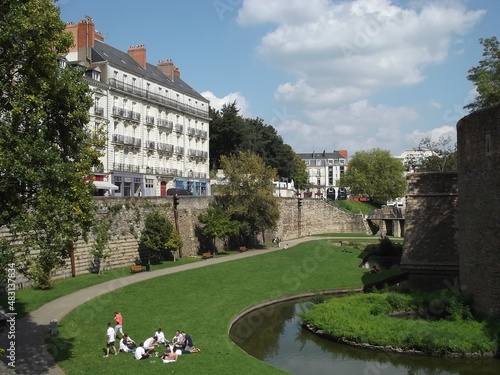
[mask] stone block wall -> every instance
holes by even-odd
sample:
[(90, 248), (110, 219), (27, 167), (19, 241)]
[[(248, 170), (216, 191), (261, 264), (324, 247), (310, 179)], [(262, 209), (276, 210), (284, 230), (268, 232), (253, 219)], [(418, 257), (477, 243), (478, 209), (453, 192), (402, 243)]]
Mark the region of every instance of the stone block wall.
[[(131, 198), (119, 197), (96, 197), (97, 209), (97, 220), (107, 220), (111, 223), (109, 247), (111, 254), (106, 260), (104, 265), (106, 269), (110, 269), (132, 265), (134, 261), (140, 254), (140, 237), (147, 214), (153, 210), (157, 210), (164, 213), (175, 226), (172, 197), (135, 197)], [(271, 242), (273, 236), (277, 234), (283, 241), (312, 234), (349, 232), (370, 233), (363, 215), (352, 215), (344, 212), (330, 205), (322, 200), (304, 198), (300, 216), (296, 198), (280, 198), (280, 218), (276, 233), (267, 233), (265, 238), (256, 238), (260, 242)], [(200, 226), (197, 216), (206, 209), (213, 197), (179, 196), (178, 219), (179, 230), (183, 241), (182, 256), (196, 256), (200, 251)], [(74, 263), (75, 275), (87, 274), (96, 270), (95, 260), (91, 253), (94, 236), (91, 232), (87, 242), (80, 240), (75, 243), (74, 250)], [(72, 268), (69, 258), (65, 266), (57, 271), (53, 278), (66, 278), (72, 276)], [(19, 288), (30, 286), (31, 282), (18, 275)], [(7, 238), (10, 234), (5, 228), (1, 228), (0, 237)]]
[(407, 188), (405, 222), (405, 232), (401, 268), (410, 271), (410, 284), (422, 289), (435, 289), (444, 288), (458, 276), (458, 251), (455, 238), (457, 227), (458, 179), (456, 172), (434, 172), (430, 173), (415, 173), (407, 175)]
[(460, 265), (460, 285), (465, 293), (469, 295), (472, 299), (474, 309), (478, 312), (486, 315), (500, 317), (500, 269), (497, 262), (500, 254), (500, 222), (499, 218), (500, 208), (500, 105), (469, 114), (457, 123), (458, 166), (459, 184), (458, 246)]

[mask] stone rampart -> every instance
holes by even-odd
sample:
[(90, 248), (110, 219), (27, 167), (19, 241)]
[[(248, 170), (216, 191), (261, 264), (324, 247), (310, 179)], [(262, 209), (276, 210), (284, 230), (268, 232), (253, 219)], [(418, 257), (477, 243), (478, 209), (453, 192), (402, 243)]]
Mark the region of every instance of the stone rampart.
[(458, 245), (460, 270), (460, 287), (472, 298), (474, 310), (485, 315), (500, 317), (500, 270), (497, 263), (497, 258), (500, 254), (500, 220), (498, 219), (500, 210), (500, 106), (493, 107), (475, 112), (461, 119), (457, 124), (458, 165), (459, 185)]
[[(110, 231), (111, 237), (109, 243), (110, 256), (106, 259), (104, 265), (106, 269), (116, 268), (131, 265), (140, 254), (140, 237), (147, 214), (155, 209), (164, 213), (171, 222), (175, 225), (172, 198), (159, 197), (137, 197), (133, 198), (115, 197), (96, 197), (97, 209), (97, 220), (108, 220), (111, 225)], [(276, 233), (267, 233), (266, 242), (271, 242), (272, 236), (277, 234), (283, 241), (312, 234), (349, 232), (370, 233), (363, 215), (351, 215), (332, 206), (323, 200), (311, 199), (304, 199), (300, 210), (296, 198), (280, 198), (280, 218)], [(194, 256), (202, 251), (200, 241), (200, 224), (197, 216), (206, 208), (213, 197), (180, 196), (178, 210), (178, 226), (183, 241), (182, 256)], [(74, 246), (74, 272), (76, 276), (96, 271), (96, 261), (91, 252), (95, 237), (91, 232), (87, 243), (82, 240), (77, 241)], [(65, 266), (57, 271), (53, 278), (62, 278), (71, 277), (73, 273), (69, 258)], [(30, 281), (23, 279), (19, 276), (20, 288), (30, 285)], [(7, 238), (10, 234), (3, 228), (0, 237)], [(263, 241), (262, 237), (258, 239), (259, 243)]]
[(429, 289), (444, 288), (458, 276), (458, 251), (455, 239), (457, 228), (457, 215), (458, 181), (456, 172), (431, 172), (429, 173), (415, 173), (407, 175), (407, 187), (405, 221), (405, 232), (401, 268), (410, 271), (410, 283), (422, 289)]

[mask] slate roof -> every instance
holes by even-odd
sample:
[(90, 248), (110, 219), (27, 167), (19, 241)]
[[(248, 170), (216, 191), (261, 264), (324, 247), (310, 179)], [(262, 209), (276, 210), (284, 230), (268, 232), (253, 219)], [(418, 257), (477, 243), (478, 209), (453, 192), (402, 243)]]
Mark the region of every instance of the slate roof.
[(313, 152), (315, 151), (308, 153), (297, 153), (298, 156), (303, 160), (313, 160), (320, 159), (318, 160), (335, 159), (345, 159), (345, 157), (337, 151), (334, 151), (330, 153), (328, 152)]
[(131, 56), (126, 52), (120, 50), (98, 40), (94, 40), (94, 46), (92, 49), (92, 62), (102, 62), (106, 61), (110, 64), (108, 65), (117, 67), (121, 70), (140, 76), (145, 77), (146, 79), (159, 84), (168, 88), (187, 95), (191, 97), (209, 104), (209, 101), (187, 84), (179, 77), (175, 77), (173, 81), (156, 66), (146, 62), (146, 70)]

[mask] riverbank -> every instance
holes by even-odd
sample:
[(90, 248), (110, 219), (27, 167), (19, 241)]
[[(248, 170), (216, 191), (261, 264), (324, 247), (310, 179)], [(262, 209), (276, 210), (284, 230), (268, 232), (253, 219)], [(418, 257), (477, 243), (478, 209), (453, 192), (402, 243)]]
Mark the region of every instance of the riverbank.
[[(380, 350), (421, 355), (455, 357), (493, 357), (498, 350), (497, 338), (500, 332), (498, 323), (474, 320), (465, 303), (457, 296), (448, 291), (440, 291), (432, 294), (428, 293), (405, 294), (390, 292), (348, 296), (319, 304), (303, 314), (303, 325), (312, 332), (334, 341), (350, 345)], [(402, 314), (391, 314), (395, 312), (405, 312)]]

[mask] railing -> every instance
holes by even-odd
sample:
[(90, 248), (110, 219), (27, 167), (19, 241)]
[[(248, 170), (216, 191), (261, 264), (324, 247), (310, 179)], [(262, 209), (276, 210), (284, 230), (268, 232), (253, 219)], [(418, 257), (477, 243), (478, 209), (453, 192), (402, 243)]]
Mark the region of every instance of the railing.
[(157, 146), (157, 150), (160, 152), (163, 152), (172, 153), (174, 149), (174, 146), (170, 144), (167, 144), (158, 142), (156, 146)]
[(173, 129), (173, 123), (174, 122), (163, 119), (160, 119), (157, 123), (158, 127), (161, 127), (167, 129), (168, 131), (172, 131)]
[(98, 116), (103, 116), (104, 114), (104, 109), (105, 108), (96, 106), (95, 108), (94, 106), (94, 114)]
[(155, 118), (151, 116), (146, 116), (146, 124), (150, 125), (154, 125), (155, 123)]
[(113, 169), (114, 171), (131, 172), (139, 173), (140, 169), (141, 168), (137, 165), (135, 165), (120, 163), (113, 163)]
[(183, 133), (184, 127), (182, 124), (175, 124), (175, 132), (179, 133)]
[(158, 94), (153, 93), (147, 90), (141, 89), (133, 85), (128, 84), (118, 80), (114, 78), (108, 80), (109, 85), (114, 88), (122, 91), (136, 95), (143, 98), (146, 98), (159, 104), (165, 105), (171, 108), (180, 110), (191, 113), (204, 118), (209, 118), (208, 107), (206, 111), (202, 110), (196, 108)]
[(184, 152), (184, 147), (178, 146), (175, 147), (175, 152), (178, 154), (183, 154)]

